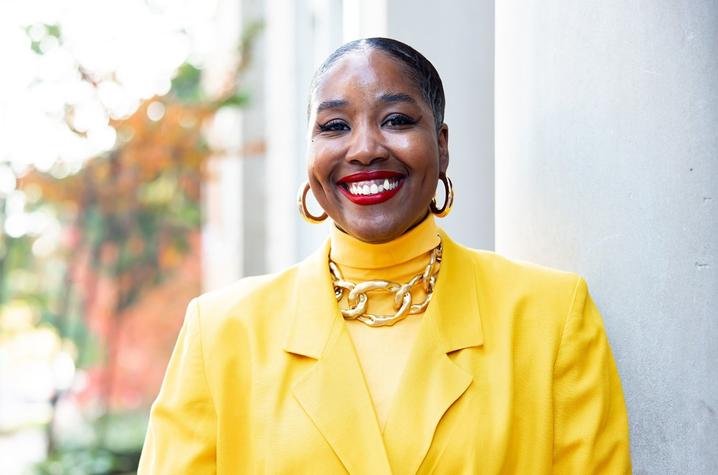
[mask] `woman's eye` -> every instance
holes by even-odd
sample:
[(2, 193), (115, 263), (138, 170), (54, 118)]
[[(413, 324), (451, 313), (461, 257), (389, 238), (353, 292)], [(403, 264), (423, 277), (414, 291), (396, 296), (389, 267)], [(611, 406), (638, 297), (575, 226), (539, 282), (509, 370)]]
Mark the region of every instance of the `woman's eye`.
[(416, 123), (416, 121), (407, 116), (400, 114), (391, 115), (384, 121), (384, 125), (387, 125), (391, 127), (399, 127), (403, 126), (412, 125)]
[(336, 132), (340, 131), (349, 130), (348, 125), (344, 122), (340, 120), (332, 120), (323, 124), (318, 124), (318, 127), (321, 132)]

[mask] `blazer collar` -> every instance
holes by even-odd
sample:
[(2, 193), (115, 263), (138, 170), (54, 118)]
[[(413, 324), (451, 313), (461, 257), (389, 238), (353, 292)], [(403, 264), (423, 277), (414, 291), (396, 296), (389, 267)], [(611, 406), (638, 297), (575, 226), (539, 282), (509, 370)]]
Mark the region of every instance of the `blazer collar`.
[(477, 271), (471, 251), (456, 243), (442, 230), (440, 230), (443, 248), (442, 266), (440, 270), (435, 291), (430, 306), (433, 306), (433, 321), (436, 325), (440, 348), (447, 353), (465, 348), (483, 345), (483, 335), (479, 305), (479, 296), (480, 288), (477, 275)]
[[(443, 245), (443, 259), (436, 290), (429, 305), (434, 309), (432, 321), (437, 331), (438, 345), (446, 353), (483, 344), (483, 334), (479, 309), (479, 288), (475, 266), (467, 249), (453, 241), (443, 230), (439, 230)], [(328, 267), (330, 242), (328, 238), (319, 249), (298, 265), (290, 310), (292, 315), (284, 348), (289, 352), (318, 359), (322, 356), (338, 313), (336, 300)]]
[(338, 309), (328, 265), (328, 259), (330, 247), (330, 242), (328, 238), (321, 247), (299, 264), (297, 269), (291, 302), (289, 308), (291, 314), (286, 341), (284, 348), (288, 352), (317, 359), (321, 357), (325, 348), (338, 313)]

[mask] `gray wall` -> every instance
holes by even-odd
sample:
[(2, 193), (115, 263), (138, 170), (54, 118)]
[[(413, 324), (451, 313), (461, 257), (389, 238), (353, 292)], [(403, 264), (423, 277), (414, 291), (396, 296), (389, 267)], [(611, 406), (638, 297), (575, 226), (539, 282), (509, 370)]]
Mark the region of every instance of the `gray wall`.
[(508, 0), (496, 3), (496, 247), (503, 254), (580, 272), (586, 277), (603, 315), (622, 378), (630, 417), (634, 474), (718, 474), (718, 263), (716, 256), (718, 237), (718, 1), (629, 1), (573, 2)]

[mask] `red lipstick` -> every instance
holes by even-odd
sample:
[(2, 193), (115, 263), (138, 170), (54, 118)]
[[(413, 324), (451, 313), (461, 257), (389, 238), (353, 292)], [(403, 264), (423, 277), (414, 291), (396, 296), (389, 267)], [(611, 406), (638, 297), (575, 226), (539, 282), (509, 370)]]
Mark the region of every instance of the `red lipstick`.
[[(403, 184), (404, 179), (404, 175), (397, 172), (382, 170), (362, 172), (355, 173), (344, 177), (338, 181), (339, 189), (349, 200), (358, 205), (370, 205), (382, 203), (392, 198), (399, 190)], [(367, 183), (359, 184), (362, 182), (373, 182)], [(387, 189), (384, 185), (388, 185)]]

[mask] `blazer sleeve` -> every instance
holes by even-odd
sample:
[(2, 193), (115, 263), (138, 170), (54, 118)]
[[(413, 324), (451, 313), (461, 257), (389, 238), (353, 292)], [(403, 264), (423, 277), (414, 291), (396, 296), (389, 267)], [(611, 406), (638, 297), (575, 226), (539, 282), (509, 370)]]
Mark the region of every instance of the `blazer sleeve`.
[(565, 324), (554, 369), (554, 474), (631, 474), (631, 469), (627, 415), (618, 372), (608, 344), (601, 317), (590, 295), (585, 281), (579, 277), (575, 291), (573, 303)]
[(137, 475), (189, 475), (215, 474), (216, 416), (205, 373), (198, 305), (196, 298), (189, 305), (184, 322), (174, 349), (158, 396), (152, 407), (146, 436)]

